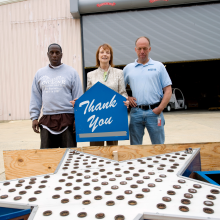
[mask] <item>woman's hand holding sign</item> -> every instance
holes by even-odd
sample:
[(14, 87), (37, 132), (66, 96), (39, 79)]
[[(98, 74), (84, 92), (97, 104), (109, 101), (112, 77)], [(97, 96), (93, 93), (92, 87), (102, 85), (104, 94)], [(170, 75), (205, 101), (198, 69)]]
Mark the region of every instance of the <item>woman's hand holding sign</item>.
[(123, 101), (125, 106), (128, 108), (129, 108), (129, 102), (128, 97), (126, 101)]

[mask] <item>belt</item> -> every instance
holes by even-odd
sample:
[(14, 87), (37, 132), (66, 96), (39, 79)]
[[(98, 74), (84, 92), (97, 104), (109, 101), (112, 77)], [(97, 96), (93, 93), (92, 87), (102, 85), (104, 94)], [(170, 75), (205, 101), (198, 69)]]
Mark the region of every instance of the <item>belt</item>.
[(160, 102), (150, 105), (138, 105), (135, 107), (140, 108), (143, 110), (146, 110), (153, 109), (159, 106), (160, 104)]

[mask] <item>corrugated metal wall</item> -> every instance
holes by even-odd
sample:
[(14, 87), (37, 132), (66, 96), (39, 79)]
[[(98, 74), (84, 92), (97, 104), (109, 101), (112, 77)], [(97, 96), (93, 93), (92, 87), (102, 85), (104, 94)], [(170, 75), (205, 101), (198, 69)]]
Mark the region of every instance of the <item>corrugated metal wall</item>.
[(113, 47), (114, 53), (114, 65), (124, 65), (134, 61), (136, 58), (136, 54), (134, 48), (136, 39), (141, 36), (147, 36), (151, 39), (152, 50), (150, 54), (151, 58), (163, 62), (184, 61), (195, 60), (220, 59), (220, 5), (218, 2), (213, 4), (208, 4), (183, 7), (177, 7), (163, 8), (148, 10), (131, 11), (90, 15), (83, 15), (83, 30), (85, 67), (90, 67), (95, 66), (95, 57), (96, 51), (99, 45), (104, 43), (108, 43)]
[(55, 42), (61, 45), (63, 49), (63, 58), (62, 62), (75, 68), (79, 73), (81, 80), (83, 80), (82, 73), (81, 35), (80, 20), (78, 19), (73, 19), (70, 13), (69, 0), (30, 0), (26, 1), (20, 2), (0, 6), (0, 28), (1, 32), (0, 37), (0, 120), (6, 120), (29, 119), (29, 104), (31, 92), (31, 87), (34, 75), (38, 69), (48, 64), (48, 59), (46, 54), (48, 45)]

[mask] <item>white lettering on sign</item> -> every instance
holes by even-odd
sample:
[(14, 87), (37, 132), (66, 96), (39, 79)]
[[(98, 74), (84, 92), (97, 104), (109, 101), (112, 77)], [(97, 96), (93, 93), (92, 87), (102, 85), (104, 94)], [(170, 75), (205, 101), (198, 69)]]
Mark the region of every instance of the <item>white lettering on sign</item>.
[(93, 133), (98, 126), (102, 126), (103, 124), (107, 125), (112, 123), (113, 122), (112, 117), (108, 118), (106, 118), (104, 122), (104, 119), (101, 119), (99, 121), (99, 117), (98, 116), (95, 120), (95, 115), (92, 115), (87, 121), (87, 122), (91, 121), (89, 127), (90, 129), (92, 126), (92, 131)]
[(91, 103), (90, 105), (90, 102), (88, 100), (80, 103), (79, 106), (80, 107), (81, 107), (85, 104), (87, 104), (87, 105), (84, 111), (84, 116), (87, 112), (88, 109), (88, 112), (92, 112), (104, 109), (109, 109), (107, 108), (113, 107), (113, 108), (117, 105), (116, 100), (114, 100), (116, 95), (114, 95), (110, 102), (109, 104), (109, 102), (105, 103), (104, 102), (102, 106), (102, 103), (98, 103), (95, 107), (93, 104), (95, 100), (94, 98)]
[[(108, 102), (102, 104), (101, 102), (96, 105), (94, 105), (95, 100), (94, 98), (91, 102), (87, 100), (80, 103), (79, 106), (79, 107), (83, 107), (81, 106), (86, 105), (84, 112), (84, 115), (88, 112), (101, 111), (99, 110), (105, 109), (112, 108), (116, 107), (117, 103), (115, 99), (116, 95), (114, 95), (111, 100), (112, 101)], [(104, 119), (99, 119), (99, 117), (95, 118), (97, 117), (94, 115), (92, 115), (92, 116), (88, 118), (87, 122), (90, 122), (89, 127), (90, 128), (92, 128), (92, 132), (94, 132), (97, 127), (99, 126), (111, 124), (113, 122), (112, 117)]]

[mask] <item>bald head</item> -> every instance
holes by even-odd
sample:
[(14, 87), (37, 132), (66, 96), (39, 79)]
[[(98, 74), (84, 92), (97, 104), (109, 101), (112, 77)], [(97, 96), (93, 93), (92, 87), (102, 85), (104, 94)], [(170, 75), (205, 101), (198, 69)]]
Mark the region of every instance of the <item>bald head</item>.
[(144, 64), (146, 64), (149, 60), (149, 54), (151, 50), (150, 44), (150, 40), (146, 37), (141, 37), (137, 39), (135, 45), (136, 46), (135, 49), (136, 52), (138, 57), (138, 62)]
[(150, 39), (148, 37), (142, 36), (138, 38), (135, 42), (135, 46), (136, 46), (138, 41), (140, 40), (144, 41), (147, 40), (149, 44), (149, 46), (151, 46), (150, 43)]

